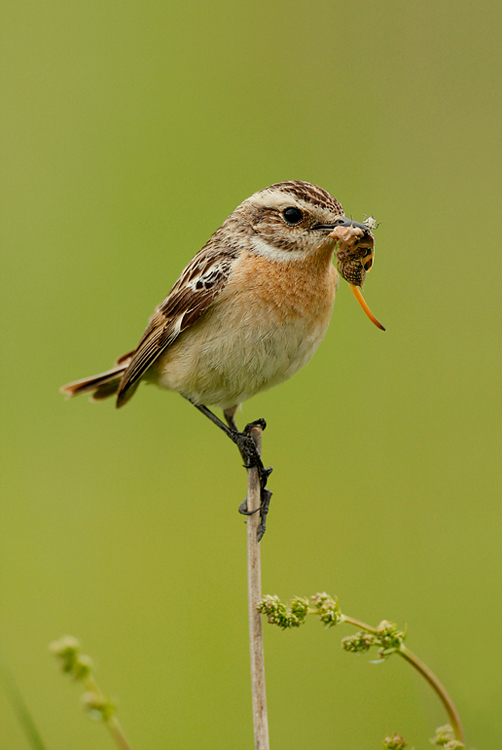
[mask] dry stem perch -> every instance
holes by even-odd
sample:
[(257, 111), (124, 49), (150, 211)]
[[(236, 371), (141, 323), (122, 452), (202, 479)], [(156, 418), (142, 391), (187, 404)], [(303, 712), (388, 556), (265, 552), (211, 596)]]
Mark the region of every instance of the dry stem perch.
[[(261, 562), (260, 555), (259, 530), (263, 522), (260, 518), (260, 509), (262, 505), (262, 490), (258, 468), (251, 466), (248, 470), (247, 509), (247, 551), (248, 573), (248, 607), (251, 669), (253, 720), (255, 740), (255, 750), (269, 750), (268, 720), (266, 698), (263, 637), (262, 617), (258, 609), (258, 605), (262, 597), (261, 588)], [(255, 424), (250, 430), (250, 435), (256, 446), (257, 451), (261, 455), (261, 444), (263, 425)]]

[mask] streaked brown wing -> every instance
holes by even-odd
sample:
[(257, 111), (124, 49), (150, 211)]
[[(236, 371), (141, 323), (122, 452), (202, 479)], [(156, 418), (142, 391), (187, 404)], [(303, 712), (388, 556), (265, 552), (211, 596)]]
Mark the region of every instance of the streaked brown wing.
[(237, 254), (227, 249), (223, 250), (212, 240), (197, 254), (185, 269), (165, 300), (158, 306), (123, 375), (117, 394), (117, 406), (124, 405), (132, 395), (142, 376), (164, 350), (175, 341), (180, 334), (200, 318), (225, 286)]

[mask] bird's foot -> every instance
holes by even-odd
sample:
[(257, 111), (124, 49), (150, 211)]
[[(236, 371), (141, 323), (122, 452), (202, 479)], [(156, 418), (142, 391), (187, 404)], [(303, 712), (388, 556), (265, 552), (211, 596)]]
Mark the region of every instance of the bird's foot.
[(251, 436), (251, 432), (254, 427), (260, 427), (263, 431), (266, 427), (266, 422), (263, 418), (250, 423), (244, 428), (243, 432), (233, 431), (230, 437), (237, 446), (241, 454), (246, 469), (256, 467), (258, 470), (261, 488), (265, 489), (269, 476), (274, 471), (272, 467), (265, 468), (255, 443)]
[(263, 431), (266, 427), (266, 421), (262, 419), (249, 423), (242, 432), (238, 431), (234, 418), (235, 409), (229, 409), (224, 412), (228, 425), (226, 425), (204, 405), (194, 404), (194, 406), (222, 430), (238, 447), (247, 469), (256, 467), (259, 475), (261, 498), (260, 507), (254, 511), (247, 512), (247, 498), (243, 501), (238, 511), (248, 516), (260, 511), (261, 520), (258, 530), (258, 541), (262, 538), (265, 531), (266, 519), (272, 493), (266, 489), (268, 478), (272, 471), (272, 467), (265, 468), (258, 450), (251, 434), (253, 428), (258, 427)]
[(255, 443), (251, 436), (251, 432), (254, 427), (259, 427), (263, 430), (266, 426), (266, 422), (263, 418), (247, 424), (242, 433), (236, 431), (232, 438), (238, 447), (247, 469), (256, 467), (259, 475), (261, 500), (260, 507), (252, 511), (248, 511), (247, 506), (247, 498), (243, 501), (239, 507), (239, 512), (244, 515), (252, 515), (257, 512), (260, 512), (261, 521), (258, 528), (257, 537), (259, 542), (264, 535), (266, 528), (266, 517), (268, 513), (272, 492), (266, 488), (268, 478), (273, 471), (272, 467), (265, 468)]

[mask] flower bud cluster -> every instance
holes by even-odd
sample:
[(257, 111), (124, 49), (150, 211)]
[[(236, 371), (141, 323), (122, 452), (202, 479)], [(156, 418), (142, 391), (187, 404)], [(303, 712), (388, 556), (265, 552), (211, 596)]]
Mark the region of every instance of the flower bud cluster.
[(300, 597), (294, 597), (288, 607), (275, 595), (266, 595), (257, 606), (258, 611), (266, 615), (268, 623), (277, 625), (282, 629), (298, 627), (304, 623), (309, 609), (308, 599)]
[(316, 612), (320, 619), (328, 628), (338, 624), (342, 620), (342, 616), (337, 598), (334, 599), (325, 592), (318, 593), (311, 597), (312, 604)]
[(71, 636), (65, 636), (60, 639), (51, 643), (49, 647), (52, 654), (59, 659), (63, 672), (68, 673), (74, 680), (83, 680), (90, 675), (93, 669), (93, 663), (90, 657), (81, 653), (81, 646), (78, 640)]
[(376, 640), (375, 643), (381, 646), (378, 652), (379, 659), (385, 659), (401, 647), (406, 637), (406, 632), (398, 630), (397, 624), (384, 620), (377, 626)]
[(92, 718), (107, 722), (114, 714), (116, 710), (116, 705), (100, 691), (93, 677), (94, 666), (91, 657), (82, 653), (80, 642), (72, 636), (65, 636), (60, 639), (51, 643), (49, 648), (52, 654), (59, 659), (63, 672), (69, 674), (74, 680), (83, 682), (87, 690), (82, 697), (82, 704)]
[(396, 624), (383, 619), (377, 627), (377, 635), (378, 641), (383, 648), (388, 649), (397, 649), (404, 641), (407, 634), (403, 631), (399, 631)]
[(365, 631), (361, 631), (353, 635), (344, 637), (341, 642), (342, 648), (348, 652), (359, 653), (367, 652), (373, 646), (379, 646), (378, 656), (380, 660), (384, 660), (393, 653), (400, 648), (404, 641), (406, 635), (404, 631), (398, 630), (397, 625), (388, 621), (384, 620), (377, 626), (376, 631), (371, 632)]
[(90, 717), (96, 720), (102, 720), (107, 721), (115, 714), (116, 706), (110, 699), (100, 693), (93, 691), (88, 691), (83, 694), (81, 698), (82, 704), (84, 708), (88, 713)]
[(451, 726), (447, 724), (436, 729), (436, 735), (431, 741), (432, 744), (442, 748), (445, 750), (461, 750), (465, 745), (459, 740), (455, 738), (454, 732)]
[(376, 638), (373, 634), (363, 631), (358, 632), (358, 633), (342, 638), (341, 643), (342, 649), (348, 652), (359, 653), (367, 652), (376, 642)]
[(386, 737), (383, 741), (383, 747), (387, 750), (405, 750), (405, 748), (409, 747), (408, 744), (401, 735), (395, 733), (390, 736)]

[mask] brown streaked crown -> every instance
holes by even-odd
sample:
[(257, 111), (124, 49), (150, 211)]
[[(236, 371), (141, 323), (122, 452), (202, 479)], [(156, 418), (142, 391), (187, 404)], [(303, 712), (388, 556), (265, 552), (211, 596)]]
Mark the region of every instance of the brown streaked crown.
[(332, 195), (322, 188), (311, 183), (298, 180), (293, 180), (273, 184), (261, 192), (270, 191), (278, 189), (285, 193), (288, 193), (297, 198), (333, 212), (337, 214), (343, 214), (343, 207)]

